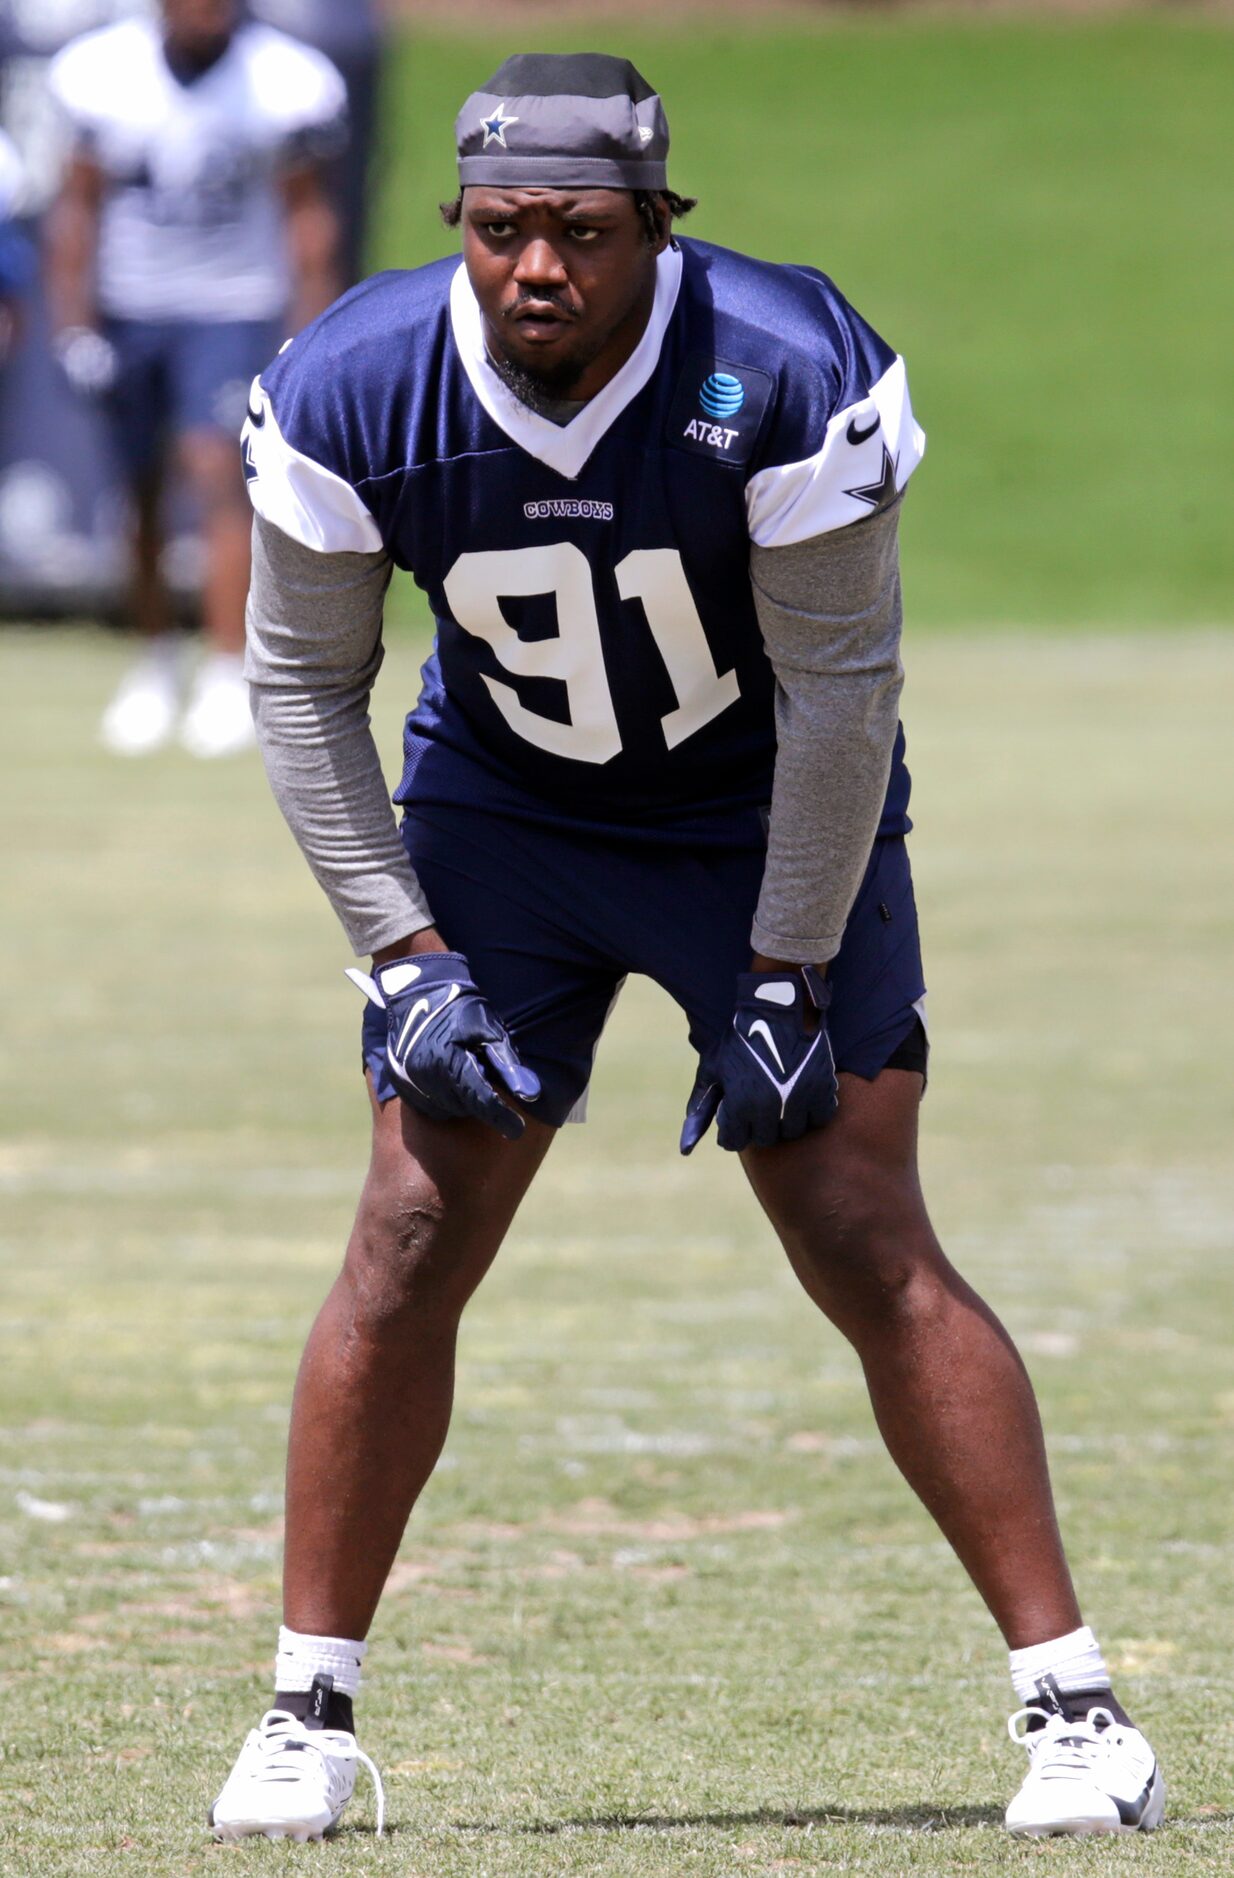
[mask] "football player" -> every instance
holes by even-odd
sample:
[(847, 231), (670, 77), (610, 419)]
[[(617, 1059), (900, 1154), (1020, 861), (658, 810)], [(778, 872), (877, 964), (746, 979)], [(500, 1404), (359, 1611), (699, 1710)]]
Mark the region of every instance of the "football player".
[[(100, 731), (108, 748), (132, 755), (155, 749), (174, 734), (197, 757), (223, 756), (252, 743), (252, 724), (242, 672), (244, 600), (249, 578), (249, 515), (236, 439), (249, 382), (286, 333), (318, 315), (337, 293), (337, 222), (322, 190), (319, 167), (343, 136), (344, 84), (325, 56), (266, 26), (240, 20), (239, 0), (162, 0), (160, 19), (129, 18), (74, 40), (51, 63), (48, 85), (70, 128), (71, 153), (61, 192), (48, 221), (47, 280), (58, 360), (77, 392), (104, 402), (136, 506), (134, 613), (144, 649), (105, 712)], [(171, 632), (161, 567), (164, 474), (168, 445), (200, 509), (205, 556), (202, 605), (206, 651), (181, 720), (177, 636)]]
[[(457, 1326), (558, 1126), (581, 1115), (598, 1035), (625, 974), (648, 973), (681, 1005), (700, 1062), (680, 1143), (690, 1153), (711, 1126), (742, 1164), (808, 1295), (855, 1344), (889, 1451), (958, 1554), (1005, 1635), (1030, 1769), (1006, 1820), (1015, 1833), (1087, 1833), (1155, 1827), (1164, 1791), (1152, 1750), (1116, 1701), (1097, 1641), (1082, 1621), (1057, 1531), (1035, 1399), (1010, 1339), (939, 1249), (917, 1184), (915, 1132), (927, 1061), (922, 968), (907, 851), (909, 781), (897, 713), (901, 603), (896, 537), (903, 490), (924, 451), (901, 358), (813, 267), (771, 265), (673, 232), (690, 203), (668, 188), (661, 100), (628, 62), (591, 54), (513, 57), (466, 103), (458, 120), (460, 197), (443, 211), (462, 231), (463, 256), (367, 282), (294, 342), (254, 384), (244, 442), (256, 519), (248, 665), (260, 742), (275, 794), (358, 953), (371, 955), (362, 1043), (373, 1116), (373, 1160), (342, 1271), (312, 1330), (296, 1388), (289, 1454), (284, 1611), (272, 1708), (252, 1733), (211, 1812), (215, 1833), (317, 1835), (335, 1823), (356, 1778), (354, 1711), (366, 1636), (405, 1525), (447, 1435)], [(367, 722), (386, 586), (393, 565), (410, 570), (431, 599), (439, 634), (407, 725), (396, 828)]]

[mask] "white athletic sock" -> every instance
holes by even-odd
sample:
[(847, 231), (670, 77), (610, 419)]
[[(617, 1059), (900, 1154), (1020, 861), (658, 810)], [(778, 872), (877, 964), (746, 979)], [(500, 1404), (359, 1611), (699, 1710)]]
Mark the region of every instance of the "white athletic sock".
[(309, 1692), (315, 1676), (325, 1674), (333, 1676), (335, 1692), (355, 1698), (361, 1683), (361, 1665), (367, 1649), (366, 1642), (328, 1636), (301, 1634), (280, 1625), (275, 1671), (275, 1690), (287, 1694)]
[(1091, 1628), (1084, 1626), (1057, 1639), (1010, 1652), (1010, 1670), (1016, 1698), (1023, 1703), (1031, 1703), (1039, 1681), (1046, 1675), (1054, 1677), (1060, 1691), (1065, 1694), (1082, 1690), (1109, 1689), (1111, 1685), (1106, 1664)]

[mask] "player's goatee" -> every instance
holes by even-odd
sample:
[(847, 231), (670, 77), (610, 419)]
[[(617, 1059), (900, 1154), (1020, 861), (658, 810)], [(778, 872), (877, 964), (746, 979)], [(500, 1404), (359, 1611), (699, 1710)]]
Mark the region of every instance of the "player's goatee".
[(519, 400), (530, 408), (543, 414), (546, 406), (568, 398), (588, 365), (589, 360), (567, 359), (541, 369), (535, 369), (517, 364), (505, 357), (490, 352), (490, 359), (498, 375)]

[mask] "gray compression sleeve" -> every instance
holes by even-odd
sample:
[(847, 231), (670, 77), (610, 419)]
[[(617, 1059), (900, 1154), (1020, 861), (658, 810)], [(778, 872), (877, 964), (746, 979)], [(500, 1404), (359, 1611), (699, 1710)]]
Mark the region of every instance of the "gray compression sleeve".
[(785, 548), (751, 548), (751, 575), (758, 618), (776, 678), (777, 742), (767, 860), (751, 940), (756, 952), (795, 963), (824, 962), (835, 956), (876, 835), (888, 779), (902, 679), (899, 646), (902, 612), (897, 540), (898, 504), (863, 522)]
[(382, 608), (392, 566), (385, 553), (319, 553), (301, 546), (259, 516), (254, 522), (251, 584), (247, 612), (246, 670), (259, 745), (274, 794), (312, 870), (336, 911), (357, 954), (369, 953), (431, 924), (431, 914), (398, 834), (368, 715), (369, 694), (382, 660)]

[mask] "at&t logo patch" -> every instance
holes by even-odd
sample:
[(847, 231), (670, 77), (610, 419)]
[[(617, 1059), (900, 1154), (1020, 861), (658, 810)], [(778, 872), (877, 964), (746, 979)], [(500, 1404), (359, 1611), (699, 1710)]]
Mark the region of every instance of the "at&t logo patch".
[(735, 416), (745, 403), (745, 390), (740, 380), (729, 373), (717, 371), (708, 375), (700, 388), (698, 401), (704, 412), (713, 419), (725, 419)]
[(676, 390), (667, 425), (666, 442), (725, 464), (742, 465), (750, 458), (772, 391), (772, 377), (760, 369), (696, 354), (687, 360)]
[(684, 427), (683, 437), (707, 444), (719, 450), (729, 450), (740, 433), (735, 429), (729, 428), (695, 419), (691, 419)]

